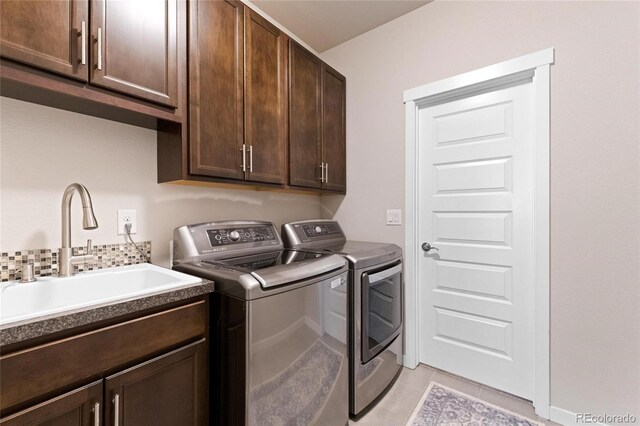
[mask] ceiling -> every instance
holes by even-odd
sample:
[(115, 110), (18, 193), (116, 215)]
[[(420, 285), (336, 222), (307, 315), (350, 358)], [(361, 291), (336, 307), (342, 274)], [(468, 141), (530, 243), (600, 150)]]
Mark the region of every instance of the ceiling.
[(426, 4), (431, 0), (284, 0), (252, 0), (251, 2), (305, 42), (319, 53), (329, 49), (422, 6)]

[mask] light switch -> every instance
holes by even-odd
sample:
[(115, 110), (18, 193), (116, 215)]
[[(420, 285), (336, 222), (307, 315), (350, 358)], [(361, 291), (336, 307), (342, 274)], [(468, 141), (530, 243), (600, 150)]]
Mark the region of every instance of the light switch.
[(400, 226), (402, 223), (401, 214), (401, 210), (397, 209), (390, 209), (392, 210), (387, 210), (387, 219), (386, 224), (389, 226)]

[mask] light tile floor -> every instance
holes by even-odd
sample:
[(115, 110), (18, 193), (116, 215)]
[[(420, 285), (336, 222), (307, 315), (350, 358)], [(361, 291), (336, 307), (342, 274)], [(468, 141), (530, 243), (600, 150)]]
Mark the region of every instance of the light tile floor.
[(540, 417), (535, 414), (532, 403), (514, 396), (463, 379), (429, 367), (424, 365), (419, 365), (415, 370), (404, 368), (393, 387), (374, 408), (357, 421), (350, 421), (349, 425), (360, 426), (404, 426), (407, 422), (430, 383), (434, 381), (482, 400), (550, 426), (562, 426)]

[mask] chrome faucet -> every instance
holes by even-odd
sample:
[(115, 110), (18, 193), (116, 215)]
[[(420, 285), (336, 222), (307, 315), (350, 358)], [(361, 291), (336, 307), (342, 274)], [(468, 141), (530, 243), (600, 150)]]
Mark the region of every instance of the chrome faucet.
[[(83, 210), (83, 228), (89, 230), (98, 228), (98, 224), (94, 214), (90, 195), (87, 189), (82, 184), (74, 183), (67, 187), (64, 193), (62, 201), (61, 210), (62, 222), (61, 226), (62, 232), (62, 245), (59, 251), (59, 265), (58, 276), (67, 277), (73, 275), (73, 266), (96, 261), (96, 255), (91, 255), (73, 256), (71, 245), (71, 216), (70, 212), (72, 199), (75, 192), (78, 192), (81, 198)], [(87, 251), (91, 252), (91, 240), (87, 241)]]

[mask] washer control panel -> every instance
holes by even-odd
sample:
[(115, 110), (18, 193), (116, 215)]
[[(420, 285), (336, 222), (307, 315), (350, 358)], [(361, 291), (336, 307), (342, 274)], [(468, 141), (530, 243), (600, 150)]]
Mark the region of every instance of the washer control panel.
[(229, 256), (230, 251), (239, 256), (274, 250), (283, 249), (282, 241), (273, 223), (264, 221), (220, 221), (181, 226), (174, 230), (173, 247), (173, 264), (185, 261), (192, 261), (203, 256), (208, 258)]
[(247, 227), (239, 227), (227, 229), (207, 229), (206, 232), (211, 246), (216, 247), (234, 244), (251, 243), (255, 242), (274, 241), (276, 240), (275, 231), (272, 227), (264, 226), (249, 226)]

